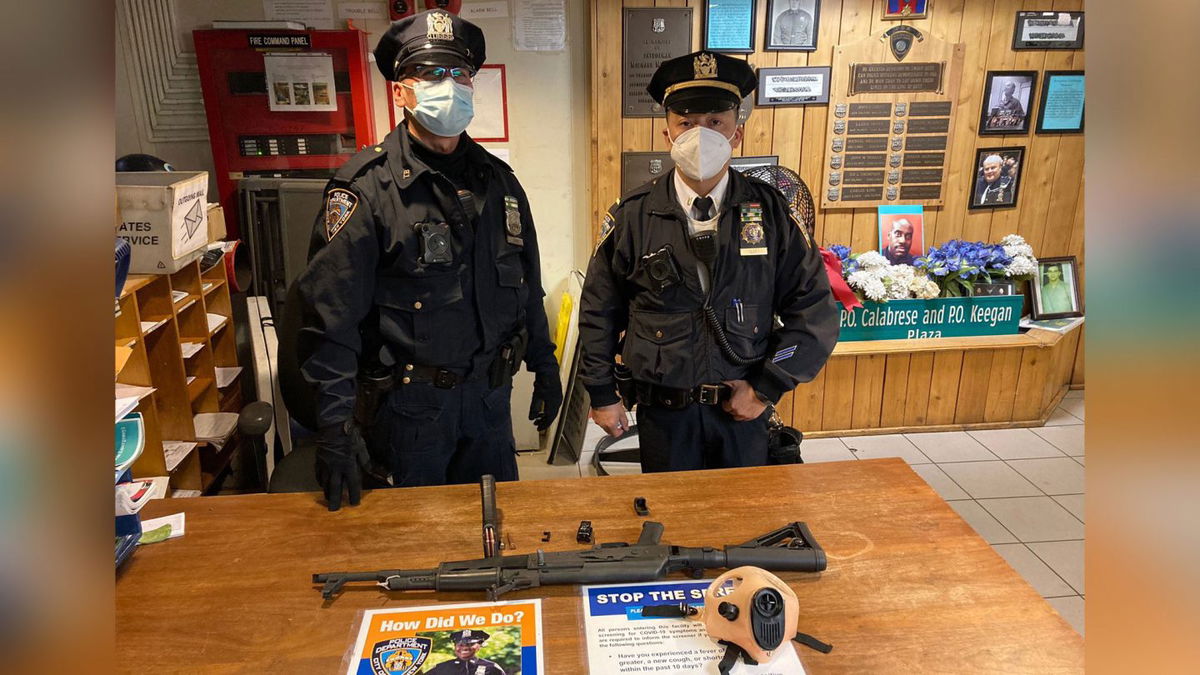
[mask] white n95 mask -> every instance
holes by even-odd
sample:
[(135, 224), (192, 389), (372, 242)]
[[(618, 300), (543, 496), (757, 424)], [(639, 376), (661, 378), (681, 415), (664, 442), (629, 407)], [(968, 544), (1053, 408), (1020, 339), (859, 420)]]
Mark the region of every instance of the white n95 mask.
[(729, 139), (719, 132), (706, 127), (693, 127), (672, 140), (671, 156), (677, 168), (685, 175), (695, 180), (706, 180), (717, 175), (731, 158), (732, 150)]
[(408, 85), (416, 94), (417, 106), (408, 109), (420, 124), (435, 135), (446, 137), (457, 136), (467, 129), (473, 118), (473, 88), (457, 82), (451, 78), (447, 77), (437, 82), (418, 81), (415, 85)]

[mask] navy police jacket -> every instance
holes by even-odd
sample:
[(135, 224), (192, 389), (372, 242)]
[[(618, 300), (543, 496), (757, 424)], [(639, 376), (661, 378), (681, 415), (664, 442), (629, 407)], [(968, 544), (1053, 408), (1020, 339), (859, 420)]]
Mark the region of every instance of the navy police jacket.
[[(793, 216), (782, 194), (766, 183), (733, 170), (719, 216), (717, 257), (712, 269), (711, 303), (735, 353), (755, 362), (748, 366), (735, 365), (723, 355), (706, 321), (697, 260), (690, 247), (686, 217), (678, 202), (670, 173), (629, 193), (608, 211), (605, 226), (608, 230), (591, 259), (583, 290), (579, 323), (582, 348), (580, 375), (596, 408), (618, 401), (612, 370), (623, 332), (622, 363), (631, 368), (634, 380), (680, 389), (738, 379), (748, 380), (756, 391), (775, 402), (798, 384), (813, 379), (830, 356), (839, 334), (839, 320), (819, 251)], [(649, 276), (645, 257), (665, 248), (674, 255), (681, 281), (664, 289)]]
[[(485, 376), (502, 343), (523, 329), (527, 332), (526, 365), (533, 372), (558, 371), (544, 308), (537, 240), (526, 195), (509, 167), (463, 134), (472, 185), (486, 186), (475, 198), (477, 215), (457, 197), (453, 183), (415, 158), (406, 126), (401, 124), (380, 143), (357, 154), (336, 172), (326, 189), (325, 209), (315, 224), (308, 267), (297, 279), (304, 322), (298, 336), (298, 358), (303, 376), (316, 389), (318, 426), (342, 423), (353, 416), (359, 363), (378, 341), (398, 364), (443, 367), (470, 377)], [(445, 234), (439, 242), (430, 240), (430, 232)]]

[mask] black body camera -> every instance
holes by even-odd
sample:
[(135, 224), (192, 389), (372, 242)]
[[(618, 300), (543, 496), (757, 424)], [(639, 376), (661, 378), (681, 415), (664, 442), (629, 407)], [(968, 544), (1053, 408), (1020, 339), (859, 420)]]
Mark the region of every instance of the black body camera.
[(421, 223), (416, 226), (421, 236), (422, 259), (425, 264), (433, 264), (450, 263), (453, 259), (450, 238), (450, 229), (448, 223)]
[(642, 266), (656, 293), (660, 293), (664, 290), (681, 282), (682, 278), (671, 248), (668, 244), (653, 253), (642, 256)]

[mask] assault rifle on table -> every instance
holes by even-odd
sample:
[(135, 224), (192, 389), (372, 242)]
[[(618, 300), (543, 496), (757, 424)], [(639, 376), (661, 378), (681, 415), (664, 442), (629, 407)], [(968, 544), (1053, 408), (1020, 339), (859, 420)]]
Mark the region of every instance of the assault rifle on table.
[(702, 578), (703, 570), (752, 566), (774, 571), (820, 572), (827, 568), (826, 556), (803, 522), (795, 522), (741, 544), (716, 549), (711, 547), (683, 547), (660, 543), (664, 525), (657, 522), (645, 522), (637, 543), (605, 543), (586, 550), (555, 552), (538, 551), (524, 555), (502, 555), (500, 520), (496, 508), (494, 477), (487, 475), (481, 481), (484, 558), (442, 563), (435, 569), (411, 570), (392, 569), (368, 572), (337, 572), (313, 574), (313, 584), (322, 584), (322, 598), (331, 599), (347, 582), (374, 582), (388, 591), (430, 590), (439, 591), (486, 591), (489, 600), (494, 601), (504, 593), (547, 585), (627, 583), (659, 580), (674, 572), (686, 571), (694, 578)]

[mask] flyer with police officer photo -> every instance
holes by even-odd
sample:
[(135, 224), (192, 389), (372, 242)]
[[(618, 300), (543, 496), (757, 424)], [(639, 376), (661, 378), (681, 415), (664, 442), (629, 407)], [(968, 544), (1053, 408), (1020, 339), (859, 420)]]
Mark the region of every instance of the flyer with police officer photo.
[(448, 605), (364, 611), (354, 648), (348, 658), (346, 675), (536, 675), (544, 672), (541, 644), (541, 599), (520, 601)]

